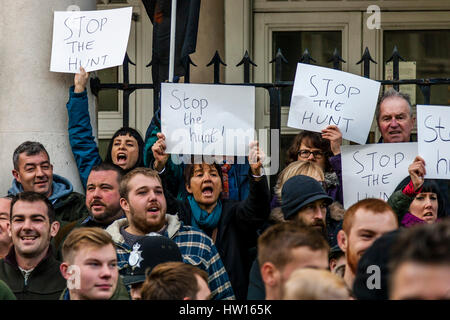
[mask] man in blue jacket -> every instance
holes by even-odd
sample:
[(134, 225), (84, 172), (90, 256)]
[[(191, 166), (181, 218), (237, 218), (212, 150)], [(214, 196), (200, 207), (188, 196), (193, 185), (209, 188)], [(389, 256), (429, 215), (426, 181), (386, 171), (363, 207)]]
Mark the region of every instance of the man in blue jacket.
[(12, 187), (8, 190), (8, 195), (15, 195), (24, 191), (33, 191), (42, 194), (47, 197), (55, 208), (56, 219), (63, 225), (69, 222), (77, 220), (87, 215), (87, 209), (85, 206), (85, 199), (84, 195), (73, 191), (73, 187), (70, 181), (65, 178), (53, 173), (53, 166), (50, 161), (48, 153), (42, 144), (37, 142), (26, 141), (16, 148), (13, 155), (13, 162), (14, 168), (12, 172), (14, 179), (12, 183)]

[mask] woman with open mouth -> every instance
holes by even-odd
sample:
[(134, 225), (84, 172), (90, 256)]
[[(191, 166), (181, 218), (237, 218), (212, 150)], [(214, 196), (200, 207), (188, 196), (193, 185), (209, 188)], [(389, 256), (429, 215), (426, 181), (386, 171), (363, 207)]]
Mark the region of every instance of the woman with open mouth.
[[(87, 179), (92, 168), (102, 162), (97, 145), (92, 134), (92, 128), (90, 122), (86, 85), (90, 75), (81, 67), (80, 73), (75, 74), (74, 79), (74, 85), (69, 90), (69, 100), (67, 104), (69, 123), (68, 122), (69, 139), (79, 173), (82, 184), (86, 188)], [(133, 128), (127, 127), (122, 127), (114, 133), (108, 147), (106, 156), (104, 161), (110, 163), (117, 165), (127, 172), (135, 168), (144, 166), (143, 159), (144, 142), (139, 132)]]
[(410, 227), (417, 224), (428, 223), (433, 223), (446, 215), (444, 200), (440, 193), (440, 190), (435, 180), (431, 179), (424, 179), (425, 173), (425, 162), (419, 155), (409, 167), (410, 181), (404, 188), (393, 193), (389, 199), (388, 202), (397, 214), (401, 226)]

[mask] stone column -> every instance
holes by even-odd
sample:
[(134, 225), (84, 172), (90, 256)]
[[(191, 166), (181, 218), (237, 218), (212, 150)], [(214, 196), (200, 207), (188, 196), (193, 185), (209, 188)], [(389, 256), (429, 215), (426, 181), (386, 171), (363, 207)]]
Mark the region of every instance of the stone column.
[[(13, 169), (12, 158), (13, 152), (18, 145), (27, 140), (39, 141), (46, 147), (54, 168), (54, 173), (65, 177), (71, 181), (76, 191), (84, 193), (68, 139), (67, 116), (66, 104), (69, 96), (68, 89), (73, 83), (74, 74), (54, 73), (49, 71), (52, 44), (53, 22), (53, 11), (66, 11), (69, 6), (74, 5), (79, 7), (83, 11), (96, 9), (96, 0), (52, 0), (38, 1), (16, 0), (14, 1), (3, 1), (0, 16), (0, 129), (0, 196), (5, 195), (13, 179), (11, 171)], [(89, 98), (91, 118), (95, 135), (97, 130), (94, 98)]]

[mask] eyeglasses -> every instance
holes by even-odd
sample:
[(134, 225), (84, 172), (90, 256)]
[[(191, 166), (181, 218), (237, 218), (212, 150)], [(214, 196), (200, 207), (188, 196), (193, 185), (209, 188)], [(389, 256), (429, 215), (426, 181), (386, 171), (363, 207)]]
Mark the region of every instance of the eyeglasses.
[(323, 156), (323, 152), (321, 151), (314, 151), (304, 150), (300, 150), (298, 153), (298, 155), (302, 158), (306, 159), (309, 158), (309, 157), (312, 153), (315, 159), (321, 159)]

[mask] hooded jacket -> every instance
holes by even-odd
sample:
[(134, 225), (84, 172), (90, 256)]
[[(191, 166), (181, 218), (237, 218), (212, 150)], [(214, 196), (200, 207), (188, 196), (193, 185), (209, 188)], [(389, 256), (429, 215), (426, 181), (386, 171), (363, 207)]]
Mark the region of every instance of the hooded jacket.
[[(63, 226), (68, 223), (79, 219), (88, 215), (88, 211), (85, 205), (85, 196), (79, 193), (73, 191), (73, 187), (69, 180), (53, 173), (52, 193), (49, 199), (53, 205), (55, 210), (56, 218), (60, 223)], [(12, 187), (8, 191), (8, 195), (15, 195), (24, 191), (22, 186), (15, 178), (12, 183)]]
[[(225, 300), (234, 299), (234, 293), (226, 271), (218, 252), (212, 240), (201, 231), (193, 227), (184, 225), (178, 218), (177, 215), (166, 214), (167, 227), (163, 235), (173, 240), (178, 246), (183, 257), (184, 262), (198, 267), (204, 270), (208, 273), (208, 285), (215, 300)], [(111, 236), (116, 245), (116, 249), (118, 260), (119, 271), (123, 276), (127, 268), (130, 254), (132, 249), (125, 241), (120, 231), (121, 227), (128, 227), (128, 220), (126, 218), (114, 221), (106, 230)]]

